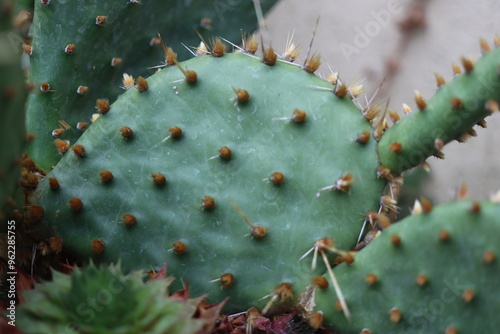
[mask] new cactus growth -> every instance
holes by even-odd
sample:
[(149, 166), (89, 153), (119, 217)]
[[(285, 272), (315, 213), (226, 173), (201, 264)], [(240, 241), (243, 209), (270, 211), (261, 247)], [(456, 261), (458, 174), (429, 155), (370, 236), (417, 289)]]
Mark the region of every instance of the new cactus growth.
[(91, 264), (84, 269), (77, 269), (70, 275), (54, 272), (53, 280), (38, 285), (35, 290), (26, 293), (26, 302), (19, 309), (19, 327), (25, 334), (36, 333), (155, 333), (161, 334), (166, 333), (178, 334), (210, 333), (222, 304), (209, 307), (201, 316), (195, 316), (203, 302), (203, 297), (192, 299), (167, 295), (167, 291), (173, 279), (169, 277), (159, 277), (143, 283), (143, 272), (135, 272), (127, 275), (123, 274), (120, 266), (98, 267)]
[(454, 333), (495, 332), (498, 326), (497, 315), (500, 309), (497, 279), (500, 269), (497, 259), (500, 249), (497, 237), (500, 226), (500, 203), (461, 200), (432, 208), (430, 203), (423, 203), (423, 211), (387, 228), (378, 238), (355, 256), (355, 262), (351, 264), (342, 264), (333, 269), (341, 286), (352, 316), (352, 321), (348, 322), (336, 306), (337, 298), (331, 289), (316, 289), (316, 309), (324, 312), (325, 324), (343, 333)]
[[(188, 52), (181, 47), (181, 42), (188, 46), (197, 46), (199, 43), (193, 29), (198, 30), (205, 35), (215, 36), (223, 32), (226, 37), (234, 39), (239, 37), (239, 29), (254, 30), (256, 26), (252, 2), (246, 1), (235, 6), (216, 4), (208, 7), (204, 2), (164, 1), (139, 1), (115, 0), (82, 4), (76, 1), (65, 3), (58, 1), (36, 1), (33, 28), (33, 42), (30, 47), (31, 79), (36, 89), (31, 95), (27, 112), (27, 131), (36, 135), (36, 142), (28, 147), (29, 154), (42, 170), (48, 171), (56, 164), (60, 157), (54, 143), (55, 139), (66, 140), (73, 144), (90, 123), (96, 99), (105, 98), (112, 102), (124, 91), (119, 87), (124, 72), (135, 77), (150, 75), (154, 70), (147, 70), (160, 62), (158, 50), (161, 44), (157, 33), (163, 34), (170, 46), (176, 47), (181, 58), (185, 58)], [(263, 2), (263, 9), (267, 10), (274, 4), (273, 0)], [(232, 36), (225, 34), (232, 30)]]

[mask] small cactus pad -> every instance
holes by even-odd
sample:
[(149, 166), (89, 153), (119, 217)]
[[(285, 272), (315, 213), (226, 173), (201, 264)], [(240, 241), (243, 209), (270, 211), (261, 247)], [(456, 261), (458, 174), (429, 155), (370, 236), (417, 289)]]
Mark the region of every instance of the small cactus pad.
[(500, 76), (499, 72), (500, 60), (500, 47), (486, 53), (475, 64), (469, 59), (463, 59), (464, 73), (457, 75), (449, 84), (443, 84), (441, 76), (438, 82), (438, 89), (434, 96), (427, 101), (417, 91), (415, 99), (418, 109), (386, 131), (379, 143), (378, 148), (381, 164), (389, 168), (393, 174), (398, 174), (407, 169), (416, 166), (432, 155), (438, 155), (443, 145), (455, 139), (459, 140), (470, 131), (472, 127), (497, 110), (500, 102)]
[(16, 325), (26, 334), (45, 333), (152, 333), (161, 334), (165, 333), (178, 334), (209, 333), (215, 322), (220, 306), (211, 307), (202, 317), (194, 317), (203, 298), (181, 300), (181, 298), (170, 298), (166, 292), (173, 279), (162, 277), (143, 283), (143, 272), (135, 272), (128, 275), (123, 274), (119, 265), (98, 268), (91, 264), (82, 270), (77, 269), (70, 275), (54, 272), (52, 281), (36, 285), (34, 290), (23, 292), (26, 302), (19, 307)]
[[(123, 74), (148, 76), (155, 71), (147, 69), (162, 63), (161, 47), (158, 34), (162, 34), (167, 44), (180, 50), (179, 58), (185, 58), (190, 53), (181, 46), (181, 42), (188, 46), (197, 46), (199, 42), (194, 29), (208, 37), (224, 33), (226, 37), (236, 40), (240, 35), (240, 29), (252, 31), (257, 27), (252, 1), (245, 1), (234, 5), (221, 0), (209, 5), (202, 1), (149, 0), (114, 0), (85, 2), (73, 1), (39, 1), (35, 2), (35, 12), (32, 32), (33, 40), (30, 50), (31, 79), (36, 89), (30, 97), (27, 118), (28, 132), (36, 134), (36, 140), (28, 146), (28, 152), (41, 169), (48, 171), (56, 164), (60, 157), (54, 144), (53, 130), (65, 129), (59, 138), (74, 143), (78, 138), (95, 111), (95, 100), (105, 98), (112, 102), (124, 91), (120, 87)], [(268, 0), (263, 3), (263, 11), (268, 10), (276, 0)]]
[[(40, 185), (31, 200), (45, 208), (44, 221), (53, 231), (62, 237), (69, 250), (81, 256), (111, 263), (121, 258), (126, 269), (156, 268), (166, 260), (171, 275), (190, 281), (194, 294), (208, 293), (213, 301), (230, 295), (229, 307), (237, 310), (257, 304), (263, 306), (267, 301), (257, 301), (282, 283), (290, 283), (297, 294), (311, 280), (310, 260), (297, 261), (320, 238), (334, 238), (337, 248), (346, 249), (354, 246), (367, 211), (377, 210), (384, 183), (377, 175), (378, 164), (375, 139), (360, 145), (356, 140), (363, 131), (371, 131), (371, 127), (349, 96), (341, 98), (332, 93), (332, 85), (294, 65), (278, 61), (273, 67), (254, 56), (234, 52), (220, 57), (200, 56), (173, 67), (168, 67), (148, 79), (149, 90), (142, 92), (132, 87), (92, 124), (76, 144), (85, 148), (85, 155), (79, 156), (68, 150), (62, 160)], [(219, 281), (209, 283), (227, 273), (234, 275), (234, 284), (224, 288)], [(308, 117), (301, 122), (293, 121), (296, 108), (306, 112)], [(237, 89), (245, 89), (250, 97), (244, 102), (237, 101)], [(59, 188), (51, 191), (49, 181), (51, 177), (58, 180)], [(129, 127), (133, 135), (124, 138), (122, 128)], [(349, 187), (338, 180), (349, 174)], [(196, 82), (185, 81), (195, 76)]]
[(317, 308), (324, 312), (326, 324), (342, 333), (444, 333), (492, 333), (498, 331), (498, 315), (500, 311), (500, 302), (498, 286), (500, 244), (497, 239), (500, 228), (500, 204), (496, 203), (463, 200), (434, 207), (430, 212), (413, 215), (385, 230), (382, 235), (355, 256), (355, 262), (350, 265), (342, 264), (333, 269), (342, 289), (353, 319), (349, 323), (335, 307), (337, 298), (331, 289), (316, 291)]

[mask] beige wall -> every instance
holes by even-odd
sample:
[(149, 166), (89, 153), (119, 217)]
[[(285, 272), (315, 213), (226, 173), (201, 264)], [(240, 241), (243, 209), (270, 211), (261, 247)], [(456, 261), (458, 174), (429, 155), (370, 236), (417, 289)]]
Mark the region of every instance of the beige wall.
[[(384, 74), (386, 60), (394, 53), (401, 35), (396, 25), (407, 13), (411, 1), (406, 0), (398, 1), (366, 0), (362, 1), (332, 0), (282, 0), (269, 15), (267, 20), (268, 30), (263, 35), (281, 53), (288, 35), (295, 31), (294, 41), (307, 50), (318, 15), (320, 19), (312, 50), (319, 52), (332, 69), (339, 72), (344, 81), (366, 79), (364, 83), (370, 96)], [(500, 1), (486, 0), (436, 0), (428, 2), (426, 10), (427, 26), (410, 38), (407, 50), (400, 59), (400, 70), (384, 95), (390, 97), (390, 108), (400, 111), (403, 101), (413, 107), (413, 92), (417, 89), (426, 97), (430, 97), (435, 89), (434, 72), (439, 72), (448, 80), (452, 79), (451, 63), (459, 61), (461, 56), (479, 57), (479, 36), (491, 41), (495, 33), (500, 34)], [(484, 199), (500, 189), (500, 113), (488, 118), (488, 129), (477, 129), (479, 135), (465, 144), (451, 143), (444, 150), (446, 160), (429, 159), (433, 172), (431, 182), (425, 185), (424, 194), (433, 198), (437, 203), (450, 200), (461, 183), (467, 182), (471, 198)], [(323, 64), (318, 73), (327, 75), (330, 70)], [(370, 32), (367, 40), (360, 37), (360, 31)]]

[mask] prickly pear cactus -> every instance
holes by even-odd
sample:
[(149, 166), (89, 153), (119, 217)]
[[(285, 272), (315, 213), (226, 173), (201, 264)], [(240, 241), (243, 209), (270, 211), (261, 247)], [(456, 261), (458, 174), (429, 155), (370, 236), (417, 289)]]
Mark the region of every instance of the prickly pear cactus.
[(500, 274), (500, 269), (497, 257), (500, 252), (497, 236), (500, 228), (500, 204), (496, 203), (462, 200), (432, 208), (429, 202), (422, 206), (424, 212), (409, 217), (385, 230), (381, 236), (355, 256), (355, 262), (350, 265), (342, 264), (334, 269), (352, 315), (352, 321), (348, 322), (336, 306), (337, 298), (331, 289), (316, 291), (317, 308), (324, 312), (325, 323), (342, 333), (454, 333), (493, 332), (498, 328), (497, 316), (500, 311), (497, 278)]
[[(207, 38), (223, 32), (225, 37), (238, 40), (241, 28), (252, 32), (257, 26), (252, 1), (244, 1), (235, 6), (223, 1), (208, 4), (202, 1), (154, 0), (141, 1), (134, 0), (94, 1), (83, 3), (76, 1), (36, 1), (32, 33), (33, 41), (32, 46), (25, 46), (31, 61), (31, 79), (36, 89), (30, 97), (27, 120), (28, 131), (37, 137), (29, 146), (29, 154), (41, 169), (48, 171), (56, 164), (60, 157), (57, 148), (53, 143), (55, 139), (68, 140), (73, 144), (89, 124), (97, 97), (114, 101), (123, 91), (119, 86), (124, 72), (134, 76), (148, 76), (154, 72), (148, 68), (157, 65), (162, 60), (157, 51), (161, 47), (157, 33), (161, 33), (166, 42), (184, 54), (178, 56), (185, 58), (188, 52), (181, 47), (181, 42), (188, 46), (196, 46), (200, 43), (194, 31), (198, 31)], [(262, 10), (270, 9), (275, 0), (263, 1)]]
[(278, 287), (290, 287), (297, 295), (311, 280), (310, 261), (297, 261), (319, 238), (334, 238), (337, 247), (346, 249), (354, 247), (367, 212), (377, 210), (385, 182), (377, 177), (376, 142), (370, 134), (371, 127), (349, 96), (346, 87), (338, 84), (337, 88), (297, 66), (279, 61), (263, 60), (251, 55), (237, 53), (214, 56), (200, 56), (180, 64), (180, 68), (168, 67), (130, 89), (112, 106), (99, 100), (100, 116), (76, 143), (69, 148), (60, 162), (39, 186), (32, 199), (34, 204), (44, 208), (43, 222), (63, 239), (67, 249), (84, 258), (91, 258), (99, 262), (111, 262), (121, 258), (126, 269), (155, 268), (166, 260), (171, 275), (188, 281), (195, 295), (209, 293), (210, 300), (217, 301), (229, 295), (228, 310), (237, 310), (254, 305), (263, 307), (268, 301), (258, 301)]
[(425, 101), (424, 97), (417, 92), (415, 98), (418, 109), (396, 124), (383, 135), (379, 143), (379, 152), (381, 164), (390, 169), (392, 173), (398, 174), (425, 161), (430, 155), (439, 155), (442, 148), (445, 144), (453, 140), (462, 140), (471, 133), (475, 134), (472, 127), (497, 110), (500, 99), (500, 76), (497, 69), (500, 64), (500, 48), (497, 47), (500, 41), (496, 40), (497, 48), (491, 52), (486, 44), (482, 43), (482, 51), (486, 54), (476, 63), (470, 58), (462, 58), (464, 72), (454, 78), (451, 84), (446, 84), (441, 76), (436, 74), (438, 89), (435, 94), (429, 101)]
[[(0, 217), (5, 217), (11, 209), (14, 204), (12, 197), (21, 176), (21, 157), (26, 143), (25, 136), (25, 115), (24, 110), (27, 92), (24, 75), (20, 65), (21, 50), (18, 41), (19, 37), (11, 25), (12, 18), (11, 13), (13, 6), (13, 1), (0, 1), (0, 116)], [(1, 218), (0, 226), (5, 225), (5, 219)]]
[(18, 327), (26, 334), (37, 333), (159, 333), (185, 334), (200, 333), (209, 333), (220, 307), (215, 307), (200, 318), (193, 318), (203, 298), (182, 300), (168, 297), (167, 290), (172, 280), (166, 277), (143, 283), (143, 273), (138, 271), (124, 276), (119, 265), (98, 268), (91, 264), (84, 269), (75, 271), (70, 275), (54, 272), (52, 281), (38, 284), (34, 290), (25, 292), (26, 302), (18, 308)]

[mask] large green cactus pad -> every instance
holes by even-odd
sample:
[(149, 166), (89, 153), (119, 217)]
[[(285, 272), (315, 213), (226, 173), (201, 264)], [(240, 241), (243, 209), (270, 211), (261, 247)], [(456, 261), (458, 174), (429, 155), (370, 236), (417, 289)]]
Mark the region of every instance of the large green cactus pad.
[[(346, 249), (355, 245), (366, 212), (377, 209), (384, 182), (377, 178), (377, 158), (374, 138), (363, 144), (356, 141), (360, 134), (372, 128), (348, 96), (341, 98), (317, 86), (333, 89), (330, 84), (294, 65), (279, 62), (274, 66), (267, 66), (260, 59), (243, 54), (227, 54), (222, 57), (200, 56), (181, 64), (182, 68), (197, 71), (197, 83), (188, 84), (178, 67), (169, 67), (149, 78), (149, 90), (142, 93), (135, 88), (129, 90), (87, 130), (77, 143), (86, 149), (83, 158), (69, 150), (57, 166), (40, 185), (33, 198), (34, 203), (45, 207), (45, 223), (62, 237), (68, 249), (82, 257), (111, 262), (121, 258), (126, 269), (156, 268), (166, 260), (170, 274), (189, 281), (195, 294), (208, 293), (213, 301), (230, 295), (229, 308), (236, 309), (267, 303), (258, 300), (283, 282), (292, 283), (297, 293), (310, 282), (310, 261), (297, 261), (318, 239), (326, 237), (335, 239), (337, 246)], [(259, 239), (250, 235), (250, 228), (231, 202), (239, 206), (254, 226), (261, 225), (267, 228), (267, 237)], [(350, 172), (353, 183), (349, 189), (323, 191), (317, 196), (319, 189), (333, 184)], [(230, 272), (236, 278), (233, 286), (221, 290), (219, 282), (208, 282)], [(308, 118), (300, 124), (291, 120), (295, 108), (305, 110)], [(247, 102), (236, 102), (234, 90), (245, 89), (250, 96)], [(187, 245), (187, 253), (176, 255), (171, 246), (178, 241)], [(229, 160), (219, 157), (218, 150), (225, 145), (233, 151)], [(201, 208), (204, 196), (211, 196), (216, 202), (215, 208)], [(286, 176), (283, 184), (274, 184), (270, 178), (276, 171)], [(109, 183), (101, 182), (100, 171), (110, 171), (114, 177)], [(167, 139), (173, 126), (183, 130), (181, 137)], [(122, 126), (130, 128), (134, 133), (127, 140), (121, 133)], [(57, 190), (51, 190), (49, 178), (56, 178), (60, 186)], [(155, 185), (153, 173), (160, 173), (167, 178), (163, 186), (159, 176)]]
[[(79, 122), (89, 122), (97, 98), (107, 98), (113, 102), (123, 91), (119, 88), (123, 73), (146, 76), (154, 72), (147, 68), (161, 64), (163, 60), (160, 46), (151, 47), (150, 42), (161, 33), (167, 44), (180, 51), (179, 58), (186, 58), (188, 51), (181, 46), (181, 42), (188, 46), (197, 46), (199, 42), (195, 29), (208, 39), (223, 33), (225, 37), (235, 40), (240, 39), (240, 30), (253, 31), (257, 25), (252, 1), (245, 1), (236, 5), (225, 1), (205, 2), (201, 1), (157, 0), (130, 1), (126, 0), (103, 1), (36, 1), (33, 28), (33, 45), (31, 57), (31, 79), (37, 90), (30, 98), (27, 123), (29, 132), (36, 135), (36, 139), (29, 147), (29, 154), (41, 168), (48, 171), (60, 158), (53, 143), (52, 130), (64, 127), (58, 122), (63, 121), (72, 127), (61, 138), (75, 142), (82, 132), (76, 127)], [(263, 10), (269, 9), (275, 1), (269, 0), (262, 3)], [(43, 83), (51, 85), (49, 91), (44, 93), (38, 89)], [(76, 93), (80, 86), (87, 87), (88, 91), (82, 95)], [(65, 52), (67, 45), (71, 45), (69, 53)], [(115, 67), (111, 62), (115, 58)]]
[(497, 257), (500, 252), (500, 245), (497, 238), (500, 227), (500, 205), (496, 203), (463, 200), (435, 207), (431, 212), (411, 216), (387, 229), (379, 238), (355, 256), (355, 262), (351, 265), (342, 264), (334, 269), (352, 314), (352, 321), (348, 322), (341, 313), (334, 308), (337, 298), (332, 291), (316, 291), (318, 308), (324, 311), (328, 324), (342, 333), (482, 333), (495, 332), (498, 327), (497, 315), (500, 311), (498, 284), (500, 269)]

